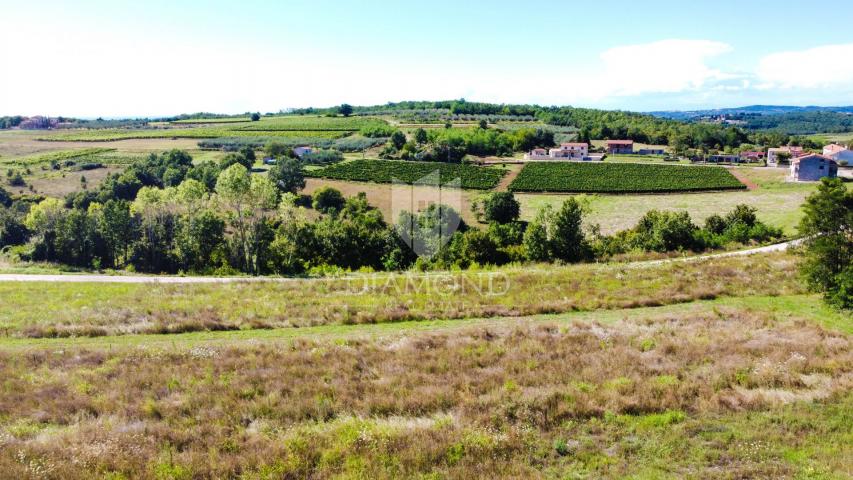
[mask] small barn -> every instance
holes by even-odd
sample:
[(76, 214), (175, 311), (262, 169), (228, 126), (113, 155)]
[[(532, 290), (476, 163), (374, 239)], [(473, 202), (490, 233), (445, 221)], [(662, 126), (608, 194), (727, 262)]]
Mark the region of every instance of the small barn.
[(837, 177), (838, 167), (837, 162), (831, 158), (822, 155), (814, 154), (810, 154), (796, 158), (791, 161), (790, 169), (791, 179), (797, 181), (817, 181), (824, 177), (834, 178)]

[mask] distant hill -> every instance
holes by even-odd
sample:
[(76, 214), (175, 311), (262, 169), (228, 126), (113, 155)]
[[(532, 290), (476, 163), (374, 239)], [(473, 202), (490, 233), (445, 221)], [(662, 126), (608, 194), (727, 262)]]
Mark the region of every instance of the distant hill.
[(749, 131), (774, 131), (791, 135), (806, 135), (820, 133), (844, 133), (853, 131), (853, 106), (824, 107), (814, 106), (791, 106), (753, 105), (744, 107), (687, 111), (669, 111), (649, 112), (655, 117), (692, 123), (710, 123), (734, 125)]
[(773, 115), (793, 113), (822, 112), (829, 112), (848, 113), (853, 114), (853, 106), (791, 106), (769, 105), (753, 105), (740, 107), (684, 111), (658, 111), (648, 112), (649, 114), (657, 117), (681, 120), (688, 120), (705, 117), (724, 116), (757, 115)]

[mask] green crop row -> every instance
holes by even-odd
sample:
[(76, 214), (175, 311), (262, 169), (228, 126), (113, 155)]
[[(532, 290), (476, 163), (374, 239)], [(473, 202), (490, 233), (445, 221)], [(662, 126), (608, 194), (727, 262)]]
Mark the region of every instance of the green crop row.
[(435, 184), (432, 175), (438, 174), (442, 185), (453, 184), (454, 180), (459, 179), (461, 188), (476, 189), (490, 189), (495, 187), (506, 172), (502, 170), (488, 167), (481, 167), (465, 164), (450, 164), (446, 163), (382, 160), (355, 160), (348, 162), (343, 162), (320, 169), (306, 172), (308, 176), (350, 181), (360, 181), (382, 183), (402, 182), (412, 184)]
[(10, 158), (4, 158), (1, 162), (5, 164), (12, 164), (24, 166), (48, 163), (55, 161), (60, 162), (66, 160), (92, 156), (116, 150), (111, 148), (85, 148), (83, 149), (54, 151), (35, 154), (22, 157)]
[(347, 131), (298, 131), (288, 130), (284, 131), (276, 130), (243, 131), (236, 129), (213, 127), (201, 127), (197, 128), (173, 129), (110, 129), (88, 130), (77, 130), (48, 135), (40, 138), (38, 140), (53, 141), (110, 141), (130, 139), (171, 138), (196, 138), (247, 137), (304, 137), (327, 138), (339, 138), (346, 135)]
[(387, 122), (375, 118), (353, 117), (322, 117), (300, 116), (283, 116), (279, 117), (267, 117), (247, 125), (241, 125), (238, 130), (245, 131), (267, 130), (272, 131), (287, 130), (310, 131), (356, 131), (366, 127), (387, 126)]
[(591, 193), (645, 193), (742, 189), (747, 188), (725, 168), (715, 167), (619, 163), (537, 162), (527, 164), (509, 187), (510, 191), (527, 192), (568, 192)]

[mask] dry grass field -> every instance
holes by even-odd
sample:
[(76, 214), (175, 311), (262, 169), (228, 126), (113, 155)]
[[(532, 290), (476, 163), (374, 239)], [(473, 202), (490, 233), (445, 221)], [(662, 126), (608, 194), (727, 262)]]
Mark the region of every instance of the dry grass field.
[[(853, 474), (851, 318), (827, 309), (816, 296), (804, 295), (790, 271), (793, 258), (778, 254), (746, 258), (741, 266), (718, 260), (685, 265), (620, 267), (575, 266), (531, 271), (507, 270), (513, 286), (503, 307), (477, 310), (478, 296), (458, 290), (448, 294), (447, 303), (463, 307), (475, 318), (455, 319), (425, 295), (384, 288), (367, 289), (364, 302), (322, 283), (174, 286), (58, 284), (54, 285), (2, 285), (4, 335), (0, 341), (0, 471), (14, 478), (249, 478), (845, 478)], [(214, 318), (219, 312), (243, 329), (133, 334), (145, 323)], [(103, 337), (27, 338), (33, 327), (67, 328), (99, 322)], [(412, 315), (392, 318), (372, 317), (389, 300), (411, 307)], [(355, 321), (318, 317), (332, 304), (351, 306)], [(275, 325), (246, 324), (246, 318), (278, 321)]]

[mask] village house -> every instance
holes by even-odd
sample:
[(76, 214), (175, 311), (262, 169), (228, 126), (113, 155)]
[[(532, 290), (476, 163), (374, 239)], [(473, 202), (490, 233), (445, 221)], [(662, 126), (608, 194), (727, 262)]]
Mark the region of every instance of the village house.
[(589, 158), (589, 145), (586, 143), (563, 143), (558, 147), (552, 148), (548, 150), (541, 148), (536, 148), (524, 155), (524, 160), (552, 160), (556, 159), (585, 160)]
[(838, 166), (836, 161), (824, 155), (812, 154), (808, 154), (791, 160), (790, 171), (791, 179), (797, 181), (817, 181), (824, 177), (835, 178), (837, 175)]
[(309, 154), (313, 153), (313, 149), (311, 147), (307, 146), (299, 146), (294, 148), (293, 147), (293, 152), (297, 157), (302, 158), (305, 154)]
[(606, 150), (608, 154), (634, 154), (633, 146), (634, 142), (631, 140), (606, 140)]
[(640, 155), (663, 155), (665, 154), (665, 150), (661, 148), (643, 148), (645, 149), (640, 149), (636, 152)]
[(845, 146), (837, 144), (832, 144), (824, 147), (823, 150), (823, 155), (834, 160), (839, 163), (843, 161), (848, 165), (853, 165), (853, 152)]
[(740, 155), (728, 154), (715, 154), (707, 157), (707, 162), (718, 163), (739, 163), (740, 159)]
[(554, 158), (583, 159), (588, 156), (588, 143), (562, 143), (559, 147), (550, 149), (549, 152), (549, 157)]
[(745, 151), (740, 153), (740, 159), (745, 162), (760, 162), (764, 160), (766, 155), (764, 151)]
[(769, 148), (767, 154), (767, 166), (779, 166), (779, 155), (782, 154), (788, 155), (791, 159), (802, 156), (804, 153), (802, 147), (788, 146), (776, 148)]

